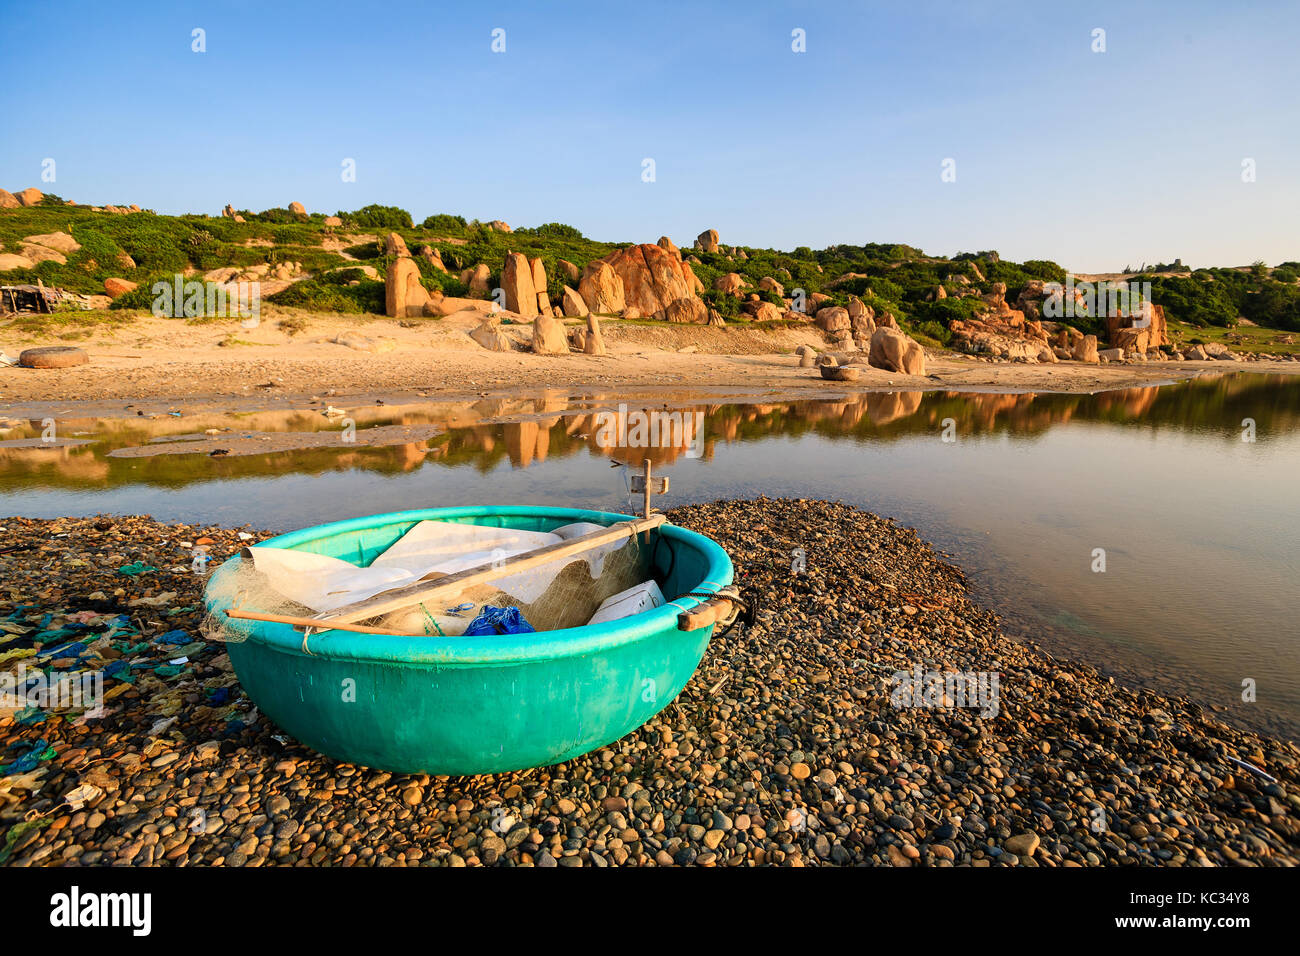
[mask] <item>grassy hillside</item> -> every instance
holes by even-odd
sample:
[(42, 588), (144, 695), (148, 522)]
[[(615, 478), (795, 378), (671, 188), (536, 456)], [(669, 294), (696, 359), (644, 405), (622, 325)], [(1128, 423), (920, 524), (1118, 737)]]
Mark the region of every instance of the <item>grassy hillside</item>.
[[(574, 227), (556, 223), (505, 233), (455, 215), (433, 215), (416, 225), (407, 211), (380, 205), (338, 214), (344, 225), (327, 228), (324, 214), (298, 215), (287, 209), (239, 212), (248, 221), (202, 215), (164, 216), (147, 211), (119, 216), (51, 200), (38, 206), (0, 211), (0, 252), (19, 254), (23, 237), (54, 232), (69, 232), (82, 246), (62, 264), (49, 260), (31, 268), (0, 273), (3, 284), (35, 281), (81, 293), (102, 293), (104, 278), (119, 277), (140, 283), (140, 289), (115, 301), (114, 308), (147, 308), (151, 283), (180, 273), (196, 274), (227, 266), (247, 267), (293, 261), (311, 275), (271, 297), (269, 301), (312, 310), (349, 313), (383, 313), (383, 282), (367, 278), (358, 267), (372, 265), (382, 276), (391, 259), (383, 254), (382, 239), (390, 230), (402, 235), (413, 252), (425, 243), (437, 249), (451, 273), (440, 272), (417, 256), (425, 286), (455, 297), (467, 294), (459, 271), (485, 262), (492, 272), (489, 285), (495, 288), (506, 252), (515, 251), (544, 260), (552, 299), (557, 299), (566, 280), (560, 259), (583, 265), (633, 241), (654, 241), (654, 235), (613, 243), (587, 239)], [(691, 237), (674, 237), (708, 291), (721, 274), (739, 272), (754, 286), (766, 275), (778, 280), (788, 295), (795, 289), (829, 295), (834, 304), (844, 304), (852, 293), (879, 310), (889, 310), (915, 335), (934, 344), (947, 342), (952, 319), (969, 317), (980, 305), (971, 292), (989, 292), (994, 282), (1005, 282), (1011, 303), (1029, 280), (1064, 281), (1066, 270), (1051, 261), (1005, 262), (994, 251), (935, 258), (909, 246), (888, 244), (838, 245), (819, 250), (802, 247), (789, 251), (743, 247), (744, 259), (725, 243), (718, 253), (692, 252)], [(1261, 265), (1249, 270), (1212, 269), (1171, 276), (1134, 275), (1133, 280), (1151, 279), (1154, 302), (1164, 305), (1170, 320), (1192, 327), (1228, 329), (1243, 315), (1259, 326), (1300, 331), (1300, 263), (1286, 263), (1271, 271)], [(743, 320), (736, 299), (707, 291), (704, 298), (730, 320)], [(950, 297), (927, 302), (940, 283)], [(775, 293), (762, 293), (779, 305)]]

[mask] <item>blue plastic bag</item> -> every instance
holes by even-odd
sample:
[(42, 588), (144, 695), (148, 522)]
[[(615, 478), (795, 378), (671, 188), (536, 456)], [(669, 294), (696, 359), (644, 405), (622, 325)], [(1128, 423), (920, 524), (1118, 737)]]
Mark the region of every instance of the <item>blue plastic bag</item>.
[(464, 632), (465, 636), (477, 636), (535, 632), (534, 628), (522, 617), (517, 607), (506, 607), (486, 606)]

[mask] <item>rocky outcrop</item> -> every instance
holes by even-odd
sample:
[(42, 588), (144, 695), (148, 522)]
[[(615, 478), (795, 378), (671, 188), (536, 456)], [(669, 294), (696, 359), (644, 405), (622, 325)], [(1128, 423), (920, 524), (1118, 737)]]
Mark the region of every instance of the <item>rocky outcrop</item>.
[(493, 230), (504, 233), (511, 233), (512, 229), (506, 222), (499, 220), (494, 220), (488, 223), (488, 227)]
[(717, 253), (719, 248), (718, 243), (719, 236), (717, 231), (713, 229), (708, 229), (701, 233), (697, 238), (695, 244), (695, 249), (709, 253)]
[(640, 244), (613, 252), (603, 260), (623, 282), (624, 307), (637, 310), (642, 316), (662, 319), (669, 304), (681, 298), (693, 295), (700, 285), (689, 264), (682, 261), (679, 255), (653, 244)]
[(741, 309), (751, 317), (752, 321), (764, 322), (775, 321), (781, 319), (781, 309), (766, 300), (748, 301)]
[(545, 269), (541, 258), (537, 257), (530, 260), (532, 284), (536, 297), (536, 305), (538, 314), (553, 315), (548, 293), (548, 283)]
[(16, 198), (21, 205), (25, 207), (30, 207), (38, 205), (45, 196), (42, 192), (34, 187), (29, 187), (16, 194)]
[(537, 294), (533, 282), (533, 267), (526, 255), (511, 252), (506, 255), (501, 276), (502, 287), (505, 299), (505, 308), (522, 316), (529, 317), (539, 315)]
[(760, 290), (773, 292), (780, 297), (784, 297), (784, 288), (782, 284), (770, 276), (764, 276), (759, 280), (758, 287)]
[(404, 318), (424, 315), (430, 300), (429, 294), (420, 281), (420, 272), (414, 260), (409, 257), (396, 258), (387, 268), (385, 282), (386, 314), (390, 317)]
[(706, 324), (708, 320), (708, 309), (702, 300), (694, 296), (685, 296), (671, 302), (664, 311), (664, 318), (671, 323), (686, 324)]
[(1137, 353), (1144, 354), (1148, 351), (1149, 337), (1147, 328), (1121, 328), (1116, 330), (1112, 338), (1112, 345), (1122, 350), (1126, 353)]
[[(1121, 341), (1121, 335), (1124, 343), (1135, 341), (1134, 335), (1126, 334), (1134, 330), (1142, 330), (1146, 332), (1144, 347), (1139, 350), (1144, 353), (1169, 344), (1166, 319), (1163, 307), (1144, 301), (1132, 316), (1118, 313), (1110, 314), (1108, 309), (1103, 315), (1107, 330), (1108, 339), (1112, 346), (1128, 349)], [(1099, 294), (1098, 298), (1099, 304), (1102, 298)]]
[(568, 354), (569, 350), (563, 324), (552, 317), (538, 315), (533, 321), (532, 344), (533, 352), (537, 354), (552, 355), (561, 355)]
[(561, 297), (561, 309), (565, 317), (583, 317), (588, 315), (590, 311), (585, 301), (577, 291), (566, 285), (563, 290)]
[(666, 236), (661, 236), (658, 240), (656, 244), (676, 257), (681, 258), (680, 249)]
[(851, 318), (847, 309), (837, 306), (828, 306), (818, 310), (815, 317), (816, 325), (827, 333), (850, 331), (852, 326)]
[(622, 313), (625, 307), (623, 281), (606, 261), (599, 259), (588, 262), (579, 284), (579, 292), (590, 312), (608, 315), (617, 315)]
[(115, 277), (111, 277), (104, 280), (104, 288), (106, 293), (110, 298), (115, 299), (124, 294), (134, 290), (138, 287), (137, 283), (124, 279)]
[(385, 254), (389, 256), (410, 257), (410, 252), (403, 238), (398, 234), (394, 232), (390, 232), (385, 240)]
[(18, 208), (22, 205), (19, 201), (16, 196), (4, 189), (0, 189), (0, 209)]
[(305, 217), (307, 216), (307, 211), (302, 203), (294, 201), (289, 204), (288, 211), (293, 214)]
[(466, 285), (470, 295), (488, 295), (491, 290), (490, 283), (491, 269), (483, 262), (474, 267), (463, 270), (460, 276), (461, 280)]
[(323, 225), (328, 228), (336, 228), (341, 227), (343, 223), (341, 218), (337, 216), (326, 216), (323, 221)]
[(559, 259), (557, 263), (559, 267), (563, 270), (569, 282), (577, 284), (580, 281), (581, 271), (578, 266), (574, 263), (564, 259)]
[(871, 337), (868, 361), (871, 366), (908, 375), (925, 375), (925, 352), (919, 343), (897, 330), (881, 326)]
[(512, 350), (511, 342), (505, 334), (500, 330), (495, 317), (488, 317), (469, 333), (470, 337), (482, 347), (491, 351), (500, 352), (508, 352)]
[(587, 325), (583, 348), (584, 354), (595, 356), (603, 356), (608, 353), (603, 338), (599, 322), (595, 315), (589, 314), (587, 318)]
[(419, 256), (432, 267), (437, 270), (446, 273), (448, 271), (441, 258), (439, 251), (434, 247), (427, 245), (422, 245), (419, 250)]
[(1074, 345), (1072, 349), (1072, 356), (1074, 360), (1086, 363), (1095, 364), (1099, 361), (1098, 355), (1097, 338), (1093, 335), (1082, 335)]
[(737, 297), (742, 294), (742, 290), (749, 285), (739, 273), (731, 272), (717, 277), (713, 284), (714, 290)]

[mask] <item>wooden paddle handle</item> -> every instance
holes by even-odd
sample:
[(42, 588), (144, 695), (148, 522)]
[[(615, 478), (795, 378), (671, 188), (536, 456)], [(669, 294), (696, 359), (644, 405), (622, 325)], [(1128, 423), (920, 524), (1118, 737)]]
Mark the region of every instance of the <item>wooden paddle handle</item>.
[(703, 602), (691, 610), (678, 613), (678, 629), (685, 631), (691, 631), (708, 626), (726, 618), (730, 614), (732, 607), (732, 602), (729, 598), (721, 597), (713, 597)]

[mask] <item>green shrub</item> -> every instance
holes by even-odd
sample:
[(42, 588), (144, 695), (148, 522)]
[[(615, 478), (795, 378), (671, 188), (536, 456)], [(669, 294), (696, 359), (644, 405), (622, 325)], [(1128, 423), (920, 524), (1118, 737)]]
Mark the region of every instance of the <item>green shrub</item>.
[(409, 212), (398, 207), (371, 204), (350, 213), (341, 211), (337, 213), (339, 217), (359, 227), (381, 229), (413, 229), (412, 217)]
[(467, 221), (463, 216), (447, 214), (436, 214), (428, 216), (420, 226), (425, 230), (434, 231), (441, 234), (459, 236), (463, 234), (467, 227)]

